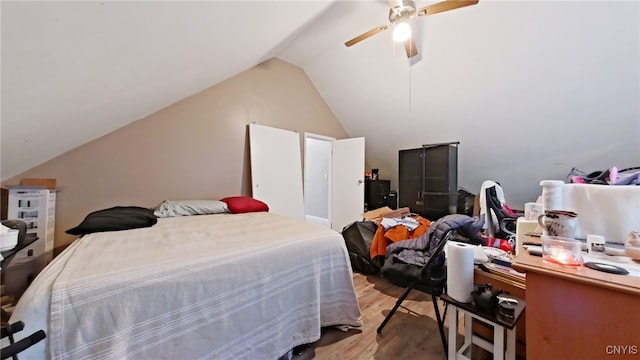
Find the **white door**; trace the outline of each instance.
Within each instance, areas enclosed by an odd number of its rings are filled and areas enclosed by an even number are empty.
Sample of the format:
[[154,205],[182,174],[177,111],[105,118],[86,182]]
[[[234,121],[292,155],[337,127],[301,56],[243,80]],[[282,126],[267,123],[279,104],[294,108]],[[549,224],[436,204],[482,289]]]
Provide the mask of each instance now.
[[364,154],[365,144],[365,138],[350,138],[352,139],[336,140],[333,143],[332,167],[331,216],[331,228],[339,232],[347,225],[355,221],[362,220],[362,215],[364,208],[364,176],[365,158]]
[[253,197],[266,203],[269,207],[271,212],[282,215],[304,220],[304,207],[302,177],[302,171],[299,134],[293,131],[280,129],[254,124],[249,124],[250,155],[251,163],[252,193]]

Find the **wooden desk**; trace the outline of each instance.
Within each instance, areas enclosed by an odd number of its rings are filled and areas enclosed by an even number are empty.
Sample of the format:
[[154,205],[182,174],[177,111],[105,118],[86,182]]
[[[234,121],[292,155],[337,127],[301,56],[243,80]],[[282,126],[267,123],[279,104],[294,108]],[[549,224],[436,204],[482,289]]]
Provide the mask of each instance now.
[[569,269],[543,263],[542,258],[524,252],[515,258],[513,268],[526,274],[526,299],[527,303],[526,342],[526,352],[528,360],[547,359],[601,359],[610,357],[617,359],[640,359],[640,278],[628,276],[610,274],[583,267],[579,269]]

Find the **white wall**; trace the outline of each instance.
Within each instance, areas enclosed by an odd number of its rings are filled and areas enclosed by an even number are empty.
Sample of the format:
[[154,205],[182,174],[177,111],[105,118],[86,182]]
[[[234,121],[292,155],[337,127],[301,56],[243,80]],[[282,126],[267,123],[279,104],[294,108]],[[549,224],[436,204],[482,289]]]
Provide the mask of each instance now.
[[229,196],[252,194],[247,123],[254,123],[298,132],[301,141],[303,132],[311,132],[344,139],[346,134],[302,70],[278,59],[272,59],[206,90],[86,144],[6,181],[3,185],[17,184],[21,178],[56,178],[61,191],[57,195],[55,245],[60,248],[76,238],[63,232],[77,225],[90,212],[118,205],[156,206],[163,200],[218,199]]

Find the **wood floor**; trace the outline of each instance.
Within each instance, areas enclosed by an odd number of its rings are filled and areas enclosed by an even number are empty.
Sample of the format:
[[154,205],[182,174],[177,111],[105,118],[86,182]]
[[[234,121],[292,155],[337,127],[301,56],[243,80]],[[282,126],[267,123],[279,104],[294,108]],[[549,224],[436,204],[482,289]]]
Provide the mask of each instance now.
[[[359,302],[364,326],[360,329],[353,329],[345,332],[332,328],[324,329],[320,340],[306,348],[302,354],[294,356],[294,360],[321,359],[381,359],[445,359],[444,350],[438,330],[434,309],[429,295],[417,290],[412,291],[402,305],[410,310],[400,308],[387,324],[380,335],[375,332],[377,328],[402,294],[404,289],[377,275],[365,275],[354,272],[354,282]],[[438,304],[442,315],[443,305],[440,300]],[[445,322],[445,333],[448,334],[447,318]]]

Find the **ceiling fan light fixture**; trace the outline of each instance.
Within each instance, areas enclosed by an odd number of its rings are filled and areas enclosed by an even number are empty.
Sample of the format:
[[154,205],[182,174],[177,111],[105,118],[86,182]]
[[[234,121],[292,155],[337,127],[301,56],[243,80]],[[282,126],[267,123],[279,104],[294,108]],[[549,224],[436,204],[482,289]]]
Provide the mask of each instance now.
[[411,30],[410,26],[407,22],[403,21],[401,21],[396,23],[394,28],[393,35],[393,40],[396,42],[404,42],[410,38],[411,36]]
[[350,47],[372,36],[390,28],[394,26],[393,35],[394,42],[403,42],[408,59],[417,55],[417,51],[415,42],[412,36],[412,31],[409,23],[413,18],[436,14],[477,4],[480,0],[445,0],[417,9],[414,0],[388,0],[390,5],[389,14],[389,23],[380,25],[345,42],[345,46]]

